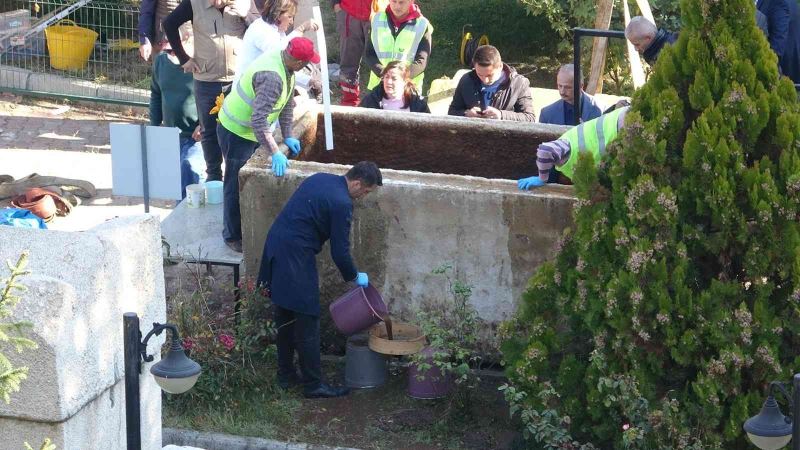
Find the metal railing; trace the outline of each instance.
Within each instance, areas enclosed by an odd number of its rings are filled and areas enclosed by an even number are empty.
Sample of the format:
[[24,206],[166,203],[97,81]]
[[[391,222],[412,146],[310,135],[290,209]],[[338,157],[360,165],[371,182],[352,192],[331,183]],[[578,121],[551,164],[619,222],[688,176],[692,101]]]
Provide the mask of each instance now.
[[[586,37],[595,37],[618,38],[625,39],[624,31],[603,30],[597,29],[573,28],[574,38],[574,47],[573,60],[574,70],[576,74],[582,74],[581,67],[581,38]],[[574,76],[574,84],[573,88],[574,94],[574,120],[576,124],[580,123],[581,113],[581,86],[582,76]]]
[[[143,106],[148,105],[151,72],[150,64],[143,62],[138,56],[138,28],[139,6],[124,1],[115,3],[89,0],[0,0],[0,53],[0,90],[15,93]],[[92,41],[95,32],[98,36]]]

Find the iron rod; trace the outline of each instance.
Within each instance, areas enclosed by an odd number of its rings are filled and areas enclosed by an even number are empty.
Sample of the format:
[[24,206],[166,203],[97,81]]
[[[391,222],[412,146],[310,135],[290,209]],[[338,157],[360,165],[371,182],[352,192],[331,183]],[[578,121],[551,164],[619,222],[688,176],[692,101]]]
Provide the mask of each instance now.
[[147,154],[148,150],[147,146],[146,125],[142,124],[140,129],[141,131],[141,147],[142,169],[143,191],[145,213],[149,213],[150,194],[149,191],[149,174],[147,161],[148,157]]
[[573,39],[574,43],[573,61],[574,71],[573,94],[574,92],[574,120],[576,125],[580,123],[581,113],[581,63],[580,59],[581,53],[581,37],[597,37],[618,38],[625,39],[624,31],[591,29],[581,28],[573,28],[574,35]]
[[126,424],[127,450],[141,450],[140,386],[139,381],[141,364],[139,351],[141,334],[139,326],[139,317],[134,313],[129,312],[123,314],[124,336],[123,334],[124,352],[125,405],[126,413]]

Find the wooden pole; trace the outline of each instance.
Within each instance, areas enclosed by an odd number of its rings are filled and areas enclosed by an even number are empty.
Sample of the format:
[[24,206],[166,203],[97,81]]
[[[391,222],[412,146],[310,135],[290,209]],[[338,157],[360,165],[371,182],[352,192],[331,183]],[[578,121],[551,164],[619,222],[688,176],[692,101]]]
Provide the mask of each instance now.
[[[603,83],[603,76],[605,67],[608,38],[594,38],[593,43],[593,48],[591,60],[591,69],[586,88],[586,92],[591,94],[602,93]],[[595,29],[609,30],[613,8],[614,0],[597,0],[597,15],[595,23]]]
[[[626,39],[629,60],[631,67],[631,72],[634,88],[637,89],[644,85],[646,80],[644,70],[638,53],[631,42]],[[623,0],[624,10],[624,17],[625,25],[627,28],[631,18],[627,0]]]
[[648,0],[635,0],[643,17],[650,21],[654,24],[656,24],[651,8],[649,4]]

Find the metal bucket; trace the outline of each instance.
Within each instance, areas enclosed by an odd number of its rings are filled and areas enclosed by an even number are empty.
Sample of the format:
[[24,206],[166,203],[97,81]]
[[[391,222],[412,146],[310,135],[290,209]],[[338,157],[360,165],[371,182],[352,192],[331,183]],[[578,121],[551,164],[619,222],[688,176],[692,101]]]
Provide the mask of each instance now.
[[380,386],[386,383],[388,368],[386,357],[371,350],[368,345],[368,339],[366,335],[359,334],[350,337],[347,343],[346,350],[345,373],[345,382],[348,387],[353,388],[371,388]]

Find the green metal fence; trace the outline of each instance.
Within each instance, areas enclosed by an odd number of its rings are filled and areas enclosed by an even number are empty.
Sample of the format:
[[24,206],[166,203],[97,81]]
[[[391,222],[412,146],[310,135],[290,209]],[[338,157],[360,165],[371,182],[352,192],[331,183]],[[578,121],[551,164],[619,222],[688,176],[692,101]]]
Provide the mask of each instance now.
[[150,64],[139,59],[137,29],[139,9],[137,4],[118,2],[104,2],[88,0],[0,0],[0,91],[146,106],[149,100]]

